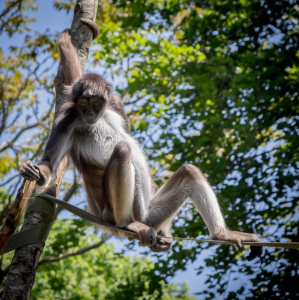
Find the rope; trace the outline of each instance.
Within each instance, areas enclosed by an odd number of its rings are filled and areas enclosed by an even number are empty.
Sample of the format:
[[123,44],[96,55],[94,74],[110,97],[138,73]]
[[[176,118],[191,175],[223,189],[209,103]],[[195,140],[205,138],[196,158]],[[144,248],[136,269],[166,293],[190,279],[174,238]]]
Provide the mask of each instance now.
[[[36,211],[47,214],[51,216],[54,215],[54,208],[50,204],[54,203],[67,210],[77,216],[86,220],[104,227],[113,229],[123,233],[127,237],[131,239],[138,239],[138,234],[130,230],[112,225],[103,221],[99,218],[83,210],[68,203],[46,194],[32,195],[35,196],[29,205],[26,213]],[[10,241],[9,241],[2,254],[3,254],[16,249],[27,245],[46,242],[50,228],[52,223],[47,223],[31,227],[31,228],[20,232],[13,235]],[[299,242],[278,242],[242,242],[242,245],[269,247],[292,249],[296,249],[299,250]],[[234,242],[227,241],[204,239],[199,239],[178,237],[158,236],[158,238],[166,238],[181,241],[192,241],[200,243],[204,243],[204,242],[216,244],[223,244],[234,245]]]
[[[58,199],[46,194],[41,194],[37,196],[51,201],[71,212],[76,215],[99,225],[109,228],[125,233],[130,238],[138,239],[137,233],[130,231],[126,229],[115,226],[105,222],[91,214],[72,205],[68,203]],[[292,249],[299,249],[299,242],[280,242],[274,241],[276,242],[259,242],[261,243],[253,242],[242,242],[243,245],[255,246],[272,247]],[[156,237],[163,238],[167,238],[180,241],[192,241],[202,243],[204,242],[218,244],[225,244],[236,245],[232,242],[228,241],[215,240],[205,239],[200,239],[177,237],[158,236]]]

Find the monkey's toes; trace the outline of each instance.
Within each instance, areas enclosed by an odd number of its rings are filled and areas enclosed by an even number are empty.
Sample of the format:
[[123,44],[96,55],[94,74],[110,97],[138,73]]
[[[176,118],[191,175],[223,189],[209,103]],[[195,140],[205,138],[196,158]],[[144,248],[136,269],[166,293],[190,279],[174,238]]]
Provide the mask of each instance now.
[[[214,236],[213,235],[213,239],[217,240],[221,240],[233,242],[237,247],[239,251],[242,251],[242,243],[245,242],[260,242],[260,240],[257,235],[249,233],[240,232],[236,231],[226,230],[226,231],[221,233]],[[250,247],[251,251],[248,257],[247,258],[248,261],[250,261],[257,257],[261,256],[262,252],[263,252],[263,248],[259,246],[252,246]]]
[[[231,236],[235,238],[236,240],[237,241],[233,241],[237,246],[240,251],[242,251],[243,250],[239,247],[242,246],[242,242],[261,242],[257,235],[251,233],[247,233],[232,231],[230,231]],[[263,247],[259,246],[250,246],[250,252],[248,256],[245,258],[249,261],[261,256],[263,252]]]
[[170,239],[164,238],[160,238],[160,236],[157,240],[157,242],[152,246],[149,248],[154,252],[164,252],[170,250],[172,246],[172,240]]
[[155,244],[157,240],[157,234],[153,228],[149,227],[145,229],[141,229],[138,233],[139,243],[140,246],[151,246]]

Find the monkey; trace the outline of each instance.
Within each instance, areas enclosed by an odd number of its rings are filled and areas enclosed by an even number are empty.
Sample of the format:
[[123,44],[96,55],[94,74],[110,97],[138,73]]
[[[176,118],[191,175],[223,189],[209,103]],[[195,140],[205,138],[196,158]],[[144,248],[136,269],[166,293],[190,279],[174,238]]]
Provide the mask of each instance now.
[[[242,242],[261,242],[255,234],[233,231],[227,228],[216,196],[204,175],[196,166],[189,164],[184,164],[157,190],[151,176],[147,159],[140,145],[131,135],[128,121],[121,98],[112,91],[111,87],[102,76],[95,74],[82,74],[77,53],[72,43],[69,31],[65,30],[58,38],[61,68],[65,79],[66,101],[60,108],[42,157],[38,164],[33,164],[29,159],[20,166],[19,172],[26,180],[35,181],[39,188],[46,188],[55,179],[56,169],[61,159],[68,154],[83,180],[89,206],[91,213],[104,221],[116,226],[130,230],[137,233],[140,246],[147,246],[154,252],[162,252],[171,249],[173,241],[171,231],[172,221],[189,198],[206,224],[211,239],[229,241],[234,243],[241,252]],[[262,254],[262,247],[251,247],[251,251],[247,259],[251,260]],[[96,36],[95,25],[90,21],[85,22]],[[112,234],[120,236],[115,230],[111,230]]]

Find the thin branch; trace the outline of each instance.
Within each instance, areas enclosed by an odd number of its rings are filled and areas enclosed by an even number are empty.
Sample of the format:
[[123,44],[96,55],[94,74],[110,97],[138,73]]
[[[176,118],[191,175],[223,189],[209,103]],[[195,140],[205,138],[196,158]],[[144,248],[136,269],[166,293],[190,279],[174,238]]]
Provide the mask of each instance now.
[[9,3],[11,4],[7,6],[6,9],[3,10],[0,15],[0,18],[4,17],[13,7],[17,5],[19,6],[18,9],[19,11],[20,9],[20,7],[23,1],[24,0],[17,0],[15,1],[11,3]]
[[111,237],[109,237],[102,239],[100,242],[89,246],[87,246],[76,251],[69,251],[63,254],[61,254],[57,257],[51,257],[53,256],[45,257],[39,261],[39,265],[50,262],[50,263],[59,261],[66,258],[79,255],[87,252],[93,249],[99,248],[101,246]]
[[[93,249],[95,249],[101,247],[107,240],[111,238],[111,236],[110,236],[103,238],[101,241],[95,244],[88,246],[82,248],[76,251],[69,251],[59,255],[58,257],[51,256],[47,257],[45,257],[39,261],[39,265],[46,263],[50,263],[59,261],[66,258],[79,255],[87,252]],[[3,270],[0,270],[0,283],[1,283],[3,279],[7,274],[10,268],[11,264],[5,266]]]
[[0,152],[2,152],[13,146],[13,145],[20,136],[26,131],[34,128],[42,124],[42,122],[46,120],[50,115],[53,107],[54,105],[54,100],[51,108],[45,116],[38,121],[29,126],[25,126],[13,137],[11,141],[6,143],[6,146],[2,146],[4,147],[0,148]]
[[18,174],[17,174],[13,176],[8,179],[0,184],[0,186],[4,186],[14,179],[18,177],[20,175]]

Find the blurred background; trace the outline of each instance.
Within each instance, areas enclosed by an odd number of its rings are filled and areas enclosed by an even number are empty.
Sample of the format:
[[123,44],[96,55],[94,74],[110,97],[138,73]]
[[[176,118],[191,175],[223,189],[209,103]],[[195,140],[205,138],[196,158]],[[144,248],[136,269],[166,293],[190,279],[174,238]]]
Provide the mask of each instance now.
[[[86,72],[95,72],[105,77],[123,99],[130,121],[132,134],[138,139],[148,157],[154,179],[159,186],[184,163],[190,163],[200,168],[208,179],[217,195],[228,226],[234,230],[257,233],[264,241],[299,241],[298,232],[299,210],[298,192],[299,108],[298,102],[299,74],[299,2],[295,0],[217,0],[207,1],[167,0],[99,0],[97,21],[101,34],[92,44]],[[293,250],[266,248],[262,257],[251,262],[246,262],[247,248],[241,254],[232,246],[217,246],[205,243],[175,242],[171,251],[163,254],[155,254],[133,242],[108,238],[90,224],[60,210],[49,237],[37,273],[31,299],[295,299],[299,298],[299,251]],[[7,0],[0,4],[0,224],[4,221],[22,180],[17,173],[20,165],[26,158],[38,162],[50,133],[55,97],[53,80],[58,68],[57,34],[71,25],[75,1]],[[174,222],[173,236],[207,238],[208,232],[203,220],[188,202]],[[59,198],[86,209],[86,199],[79,174],[69,165]],[[0,281],[2,290],[13,253],[8,253],[0,261]]]

